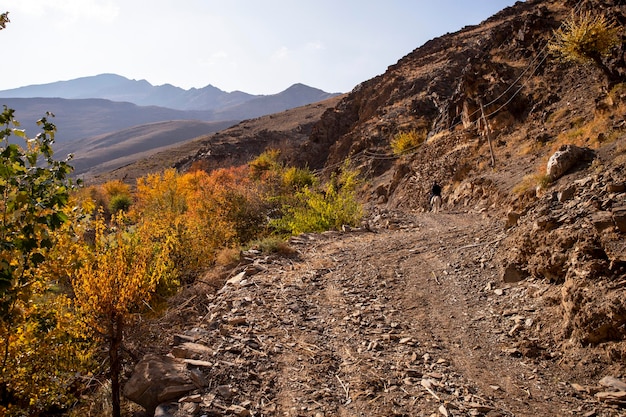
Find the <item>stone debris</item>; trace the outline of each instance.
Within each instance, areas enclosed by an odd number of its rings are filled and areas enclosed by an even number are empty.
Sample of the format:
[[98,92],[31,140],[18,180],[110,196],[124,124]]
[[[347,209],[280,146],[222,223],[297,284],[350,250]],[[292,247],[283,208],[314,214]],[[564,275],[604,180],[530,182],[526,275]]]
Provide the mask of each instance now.
[[[294,259],[248,254],[250,264],[260,267],[232,274],[223,287],[213,293],[193,293],[194,300],[178,311],[180,318],[177,326],[153,324],[160,331],[169,331],[169,349],[160,355],[148,354],[137,366],[126,385],[125,396],[146,409],[149,415],[174,416],[264,416],[407,415],[492,416],[513,417],[515,408],[536,397],[548,396],[551,403],[558,398],[562,407],[577,404],[585,414],[588,410],[572,393],[596,399],[598,406],[615,407],[621,399],[613,388],[594,391],[577,391],[571,386],[552,386],[548,393],[543,386],[554,381],[545,370],[560,357],[556,348],[535,337],[541,326],[541,310],[533,300],[549,292],[549,285],[532,277],[496,289],[497,269],[491,267],[498,243],[492,238],[473,239],[461,249],[451,248],[439,270],[429,262],[432,252],[419,237],[427,227],[420,223],[412,241],[403,243],[409,232],[401,226],[409,219],[402,219],[390,230],[373,221],[377,234],[351,230],[337,235],[304,235],[290,241],[298,254]],[[493,371],[492,365],[506,370],[506,376],[492,377],[481,385],[476,379]],[[449,236],[463,236],[468,232],[457,225],[446,225]],[[402,234],[393,247],[380,236],[386,234]],[[367,254],[386,251],[388,258],[378,263]],[[434,291],[431,303],[423,305],[422,291]],[[412,309],[396,308],[403,303],[412,303]],[[438,283],[432,279],[433,268],[440,278]],[[346,249],[358,241],[360,246]]]
[[191,379],[185,365],[184,361],[179,359],[166,356],[162,357],[150,354],[137,364],[131,378],[125,384],[123,394],[129,399],[142,406],[149,412],[153,413],[157,406],[162,403],[172,399],[176,399],[192,390],[196,388]]
[[606,376],[599,381],[599,384],[605,387],[612,388],[616,390],[622,391],[626,391],[626,383],[618,379],[611,376]]
[[585,395],[592,396],[600,402],[603,403],[615,406],[626,407],[626,383],[619,379],[611,376],[607,376],[599,380],[597,385],[592,385],[592,386],[575,383],[571,383],[570,386],[578,393]]
[[[500,246],[502,250],[495,257],[504,267],[500,280],[508,284],[517,285],[530,279],[550,283],[557,292],[553,295],[561,306],[560,311],[553,311],[562,318],[553,322],[562,328],[550,330],[576,343],[594,345],[619,339],[624,333],[626,299],[623,286],[616,285],[626,272],[626,236],[624,228],[626,192],[624,170],[618,167],[604,170],[598,169],[591,172],[578,172],[565,175],[536,197],[536,202],[521,215]],[[591,287],[598,291],[588,291]]]

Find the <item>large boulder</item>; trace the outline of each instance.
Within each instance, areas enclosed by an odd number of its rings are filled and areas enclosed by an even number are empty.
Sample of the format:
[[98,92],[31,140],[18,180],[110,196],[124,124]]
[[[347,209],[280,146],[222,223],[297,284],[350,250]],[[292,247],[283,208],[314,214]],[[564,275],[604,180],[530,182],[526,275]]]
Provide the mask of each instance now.
[[196,388],[194,384],[190,373],[184,360],[170,357],[153,355],[149,354],[144,357],[136,366],[134,372],[124,387],[124,393],[125,397],[145,408],[148,413],[153,414],[159,404],[179,398],[188,392]]
[[563,145],[548,159],[546,174],[553,181],[559,178],[569,171],[572,168],[583,162],[586,162],[594,158],[594,152],[590,149],[576,146],[574,145],[569,144]]

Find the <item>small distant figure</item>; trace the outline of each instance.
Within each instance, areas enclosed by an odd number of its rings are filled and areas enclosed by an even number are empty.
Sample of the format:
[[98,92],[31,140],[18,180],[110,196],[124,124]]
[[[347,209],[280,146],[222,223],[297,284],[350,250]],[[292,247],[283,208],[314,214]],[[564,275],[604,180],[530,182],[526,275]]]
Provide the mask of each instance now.
[[431,211],[435,213],[439,212],[441,208],[442,201],[441,194],[441,186],[436,182],[434,182],[431,189],[431,195],[430,199]]

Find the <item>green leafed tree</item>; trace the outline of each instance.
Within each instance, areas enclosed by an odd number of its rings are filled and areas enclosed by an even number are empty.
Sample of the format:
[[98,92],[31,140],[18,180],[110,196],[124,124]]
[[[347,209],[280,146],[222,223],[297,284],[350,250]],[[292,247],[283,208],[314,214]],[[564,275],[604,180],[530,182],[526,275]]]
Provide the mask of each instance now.
[[33,138],[28,138],[14,117],[14,110],[5,107],[0,116],[0,340],[1,344],[0,361],[0,398],[6,398],[12,395],[12,372],[15,368],[11,346],[17,338],[16,332],[23,327],[35,293],[44,279],[36,270],[46,259],[47,252],[52,246],[53,234],[68,218],[64,211],[68,203],[71,184],[68,176],[72,169],[67,160],[58,161],[53,158],[52,145],[56,128],[48,119],[48,115],[37,122],[43,131]]

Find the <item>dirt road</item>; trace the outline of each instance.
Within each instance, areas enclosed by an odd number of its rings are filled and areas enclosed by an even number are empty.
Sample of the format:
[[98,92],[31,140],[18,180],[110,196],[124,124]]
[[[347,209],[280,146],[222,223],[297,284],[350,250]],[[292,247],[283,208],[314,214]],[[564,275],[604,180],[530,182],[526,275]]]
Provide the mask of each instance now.
[[619,408],[596,402],[591,394],[574,390],[571,383],[590,384],[597,375],[563,357],[544,327],[554,291],[548,284],[531,280],[506,285],[494,260],[495,249],[504,236],[501,222],[484,214],[446,212],[437,214],[425,213],[395,217],[385,212],[373,219],[374,231],[352,231],[300,236],[291,241],[300,254],[293,258],[255,257],[245,270],[216,293],[178,312],[185,325],[170,331],[194,336],[215,351],[210,358],[216,365],[204,371],[210,384],[202,393],[202,412],[206,415],[305,416],[599,416],[621,416]]

